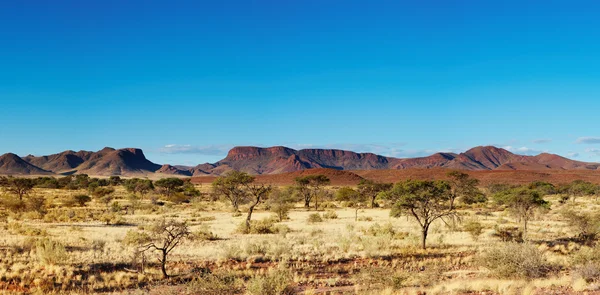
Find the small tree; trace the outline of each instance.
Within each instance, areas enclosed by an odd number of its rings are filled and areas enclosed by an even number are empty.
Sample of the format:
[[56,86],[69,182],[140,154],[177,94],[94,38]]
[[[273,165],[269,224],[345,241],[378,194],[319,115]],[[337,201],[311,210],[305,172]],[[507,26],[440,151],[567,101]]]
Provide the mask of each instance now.
[[184,184],[183,180],[179,178],[162,178],[164,179],[157,180],[154,184],[167,199],[170,199],[175,193],[180,192]]
[[562,189],[566,190],[564,192],[572,199],[573,203],[577,197],[592,196],[596,195],[598,191],[598,187],[592,183],[581,180],[576,180],[571,183]]
[[355,190],[349,187],[342,187],[337,191],[335,196],[336,200],[348,202],[348,207],[355,208],[355,221],[359,220],[358,219],[358,211],[362,208],[366,207],[366,203],[373,201],[368,194],[362,194]]
[[543,199],[543,196],[536,190],[525,188],[517,188],[495,195],[494,197],[497,203],[508,206],[513,214],[517,216],[523,223],[523,236],[526,237],[528,221],[534,217],[535,209],[544,208],[549,208],[549,203]]
[[392,188],[392,183],[379,183],[371,180],[363,179],[358,185],[358,192],[370,200],[370,205],[373,209],[376,205],[376,199],[379,194],[388,190]]
[[577,212],[573,210],[565,210],[562,214],[567,220],[568,225],[577,231],[577,238],[584,243],[590,244],[594,242],[600,232],[600,215],[596,213],[587,213]]
[[297,177],[295,180],[296,184],[296,188],[298,192],[304,199],[305,204],[305,208],[310,209],[310,203],[314,198],[315,202],[315,210],[318,210],[318,197],[321,192],[322,188],[330,183],[330,179],[324,175],[310,175],[302,177]]
[[168,256],[172,251],[186,239],[190,237],[191,233],[188,226],[185,222],[178,222],[174,220],[168,220],[162,219],[156,223],[147,230],[139,232],[129,231],[123,241],[125,244],[135,246],[140,253],[144,253],[148,251],[153,251],[158,252],[158,260],[161,266],[161,271],[164,279],[169,277],[166,267]]
[[459,171],[452,171],[447,173],[447,175],[450,179],[451,191],[451,206],[454,206],[455,199],[460,199],[463,203],[468,204],[480,203],[487,201],[485,194],[478,189],[479,180],[470,177],[469,174]]
[[92,196],[107,206],[108,206],[113,199],[113,198],[112,194],[115,192],[114,188],[104,187],[98,187],[92,192]]
[[452,195],[450,185],[444,181],[430,181],[409,180],[396,184],[388,195],[396,202],[391,212],[391,217],[398,217],[402,214],[407,214],[415,219],[421,227],[422,241],[422,248],[426,250],[426,241],[429,229],[432,223],[439,219],[445,222],[444,218],[457,218],[455,209],[452,205]]
[[33,179],[25,178],[19,178],[9,177],[6,181],[5,187],[8,192],[13,194],[19,198],[19,201],[22,201],[24,196],[28,195],[33,189],[35,185],[35,181]]
[[293,194],[294,194],[293,188],[281,189],[274,188],[271,193],[268,200],[268,204],[271,212],[275,213],[279,221],[280,222],[288,218],[288,213],[293,207],[294,198]]
[[244,172],[234,171],[230,171],[227,175],[219,177],[212,183],[213,194],[214,193],[219,196],[223,196],[231,202],[234,211],[237,212],[239,211],[239,206],[247,201],[248,197],[248,193],[245,189],[245,187],[254,181],[254,177]]
[[73,201],[82,207],[86,205],[87,203],[91,201],[91,198],[87,195],[79,194],[72,197]]
[[261,184],[247,184],[246,187],[248,194],[252,199],[252,201],[248,209],[248,212],[246,220],[246,229],[249,233],[251,225],[251,218],[254,210],[256,206],[265,200],[269,195],[273,187],[267,185]]

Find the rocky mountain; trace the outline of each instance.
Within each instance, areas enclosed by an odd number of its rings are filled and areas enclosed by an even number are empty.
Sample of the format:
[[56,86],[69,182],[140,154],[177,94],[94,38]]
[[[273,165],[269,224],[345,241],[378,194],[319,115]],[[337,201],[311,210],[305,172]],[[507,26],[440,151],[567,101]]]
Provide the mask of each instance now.
[[43,175],[52,174],[52,172],[44,170],[29,163],[22,159],[18,156],[12,153],[8,153],[0,156],[0,173],[7,175]]
[[137,176],[154,174],[179,176],[183,177],[221,175],[232,170],[242,171],[256,175],[269,175],[296,172],[311,169],[356,170],[381,170],[385,169],[398,170],[414,168],[445,168],[475,171],[500,170],[600,170],[600,164],[575,161],[557,155],[544,153],[536,156],[517,155],[505,149],[489,146],[479,146],[460,154],[450,153],[437,153],[427,157],[409,158],[399,158],[387,157],[369,153],[358,153],[350,151],[331,149],[308,149],[296,150],[281,146],[266,148],[246,146],[232,148],[224,159],[214,164],[207,163],[192,167],[154,164],[146,158],[142,150],[133,148],[121,149],[105,148],[97,152],[81,151],[67,151],[57,154],[38,157],[31,155],[21,158],[13,154],[2,155],[0,166],[0,174],[22,174],[26,175],[57,174],[72,174],[81,173],[100,176],[120,175],[125,176]]

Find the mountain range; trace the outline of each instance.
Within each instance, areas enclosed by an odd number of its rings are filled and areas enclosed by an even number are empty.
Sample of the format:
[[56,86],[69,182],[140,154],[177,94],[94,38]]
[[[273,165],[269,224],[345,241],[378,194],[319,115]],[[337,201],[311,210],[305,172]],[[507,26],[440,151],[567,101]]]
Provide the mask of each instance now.
[[85,151],[68,151],[46,156],[32,156],[20,157],[11,153],[0,156],[0,174],[11,175],[54,175],[86,174],[97,176],[110,176],[114,175],[127,176],[171,175],[184,177],[197,176],[220,175],[232,170],[237,170],[256,175],[279,174],[317,168],[326,168],[338,170],[381,170],[386,169],[397,170],[413,168],[442,168],[477,171],[492,170],[600,170],[600,163],[589,163],[572,160],[553,154],[543,153],[536,156],[517,155],[505,149],[489,146],[479,146],[462,153],[436,153],[427,157],[407,158],[399,158],[387,157],[370,153],[357,153],[350,151],[331,149],[308,149],[296,150],[281,146],[265,148],[248,146],[232,148],[226,157],[218,162],[201,164],[194,167],[155,164],[148,160],[141,149],[130,148],[122,149],[105,148],[97,152]]

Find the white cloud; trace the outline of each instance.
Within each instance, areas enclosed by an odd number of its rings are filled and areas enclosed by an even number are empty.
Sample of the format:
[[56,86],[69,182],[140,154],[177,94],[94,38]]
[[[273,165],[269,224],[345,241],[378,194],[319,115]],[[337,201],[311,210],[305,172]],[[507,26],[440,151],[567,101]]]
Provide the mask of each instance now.
[[600,144],[600,137],[581,137],[576,140],[576,143],[583,144]]
[[580,156],[580,154],[576,152],[569,152],[567,155],[571,158],[576,158]]
[[600,149],[594,148],[589,148],[585,150],[588,153],[595,154],[593,155],[600,156]]
[[159,149],[159,153],[170,154],[189,154],[208,155],[215,156],[226,155],[229,150],[234,146],[232,145],[209,145],[203,146],[185,145],[169,144]]
[[509,151],[517,154],[526,155],[537,155],[544,152],[539,150],[529,148],[524,146],[522,147],[504,146],[503,148]]
[[532,141],[533,143],[538,144],[548,143],[552,142],[552,139],[536,139]]

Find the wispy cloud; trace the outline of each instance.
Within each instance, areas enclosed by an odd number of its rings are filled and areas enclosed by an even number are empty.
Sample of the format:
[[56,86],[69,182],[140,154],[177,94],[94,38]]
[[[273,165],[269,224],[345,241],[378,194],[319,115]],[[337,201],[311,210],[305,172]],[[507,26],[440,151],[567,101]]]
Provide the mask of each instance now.
[[576,152],[569,152],[567,155],[571,158],[576,158],[580,156],[580,154]]
[[596,156],[600,156],[600,149],[594,148],[589,148],[585,150],[588,153],[590,153]]
[[218,156],[225,155],[234,145],[209,145],[203,146],[187,145],[169,144],[159,149],[159,153],[172,154],[192,154],[203,155]]
[[600,144],[600,137],[581,137],[576,140],[576,143],[583,144]]
[[541,151],[536,149],[532,149],[524,146],[522,147],[504,146],[503,148],[509,151],[517,154],[526,155],[537,155],[544,152],[546,151]]
[[347,150],[362,153],[372,153],[380,155],[396,157],[402,155],[405,151],[401,148],[407,144],[403,143],[374,144],[362,144],[344,143],[339,144],[321,144],[323,145],[315,144],[290,144],[289,147],[296,149],[332,149]]
[[541,144],[548,143],[552,142],[552,139],[536,139],[532,141],[533,143],[537,144]]

